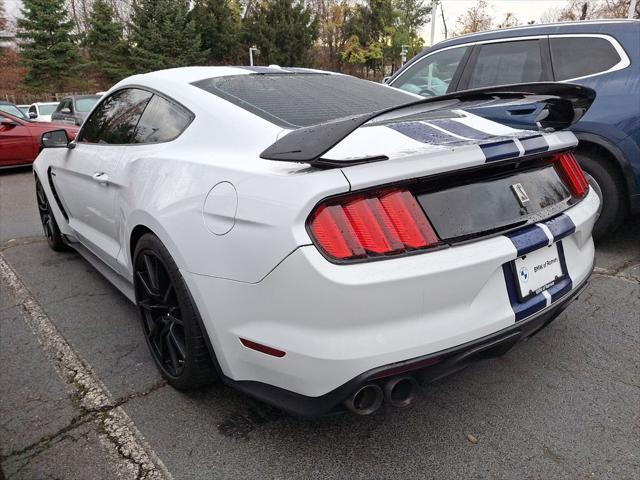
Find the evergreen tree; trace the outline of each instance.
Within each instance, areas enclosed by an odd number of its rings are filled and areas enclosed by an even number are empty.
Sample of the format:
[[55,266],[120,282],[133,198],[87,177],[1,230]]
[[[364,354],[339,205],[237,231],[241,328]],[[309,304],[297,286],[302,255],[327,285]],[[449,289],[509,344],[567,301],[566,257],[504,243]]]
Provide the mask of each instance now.
[[79,61],[79,53],[72,34],[73,23],[67,19],[65,7],[65,0],[23,0],[22,18],[18,20],[18,26],[21,30],[17,36],[24,41],[21,52],[24,65],[29,69],[24,82],[33,90],[53,89],[57,91],[62,91],[67,81],[72,78],[76,71]]
[[189,18],[189,0],[139,0],[133,4],[132,12],[129,27],[132,47],[131,54],[131,68],[133,72],[139,73],[156,70],[198,64],[204,62],[208,54],[206,50],[201,49],[201,38],[196,29],[195,22]]
[[124,24],[116,22],[113,8],[107,0],[95,0],[88,23],[85,43],[90,60],[87,66],[103,83],[103,87],[107,87],[128,75],[129,48],[123,37]]
[[195,22],[196,30],[200,35],[203,49],[209,50],[208,59],[210,63],[236,62],[240,53],[241,13],[240,5],[237,0],[195,0],[193,8],[190,13],[190,17]]
[[4,0],[0,0],[0,31],[4,31],[6,28],[7,23],[6,18],[5,8],[4,4]]
[[273,0],[268,2],[264,1],[252,8],[245,20],[246,41],[251,45],[256,45],[260,51],[259,57],[260,63],[267,64],[275,63],[284,66],[305,66],[309,63],[308,53],[318,35],[318,26],[317,21],[310,8],[306,7],[301,0]]

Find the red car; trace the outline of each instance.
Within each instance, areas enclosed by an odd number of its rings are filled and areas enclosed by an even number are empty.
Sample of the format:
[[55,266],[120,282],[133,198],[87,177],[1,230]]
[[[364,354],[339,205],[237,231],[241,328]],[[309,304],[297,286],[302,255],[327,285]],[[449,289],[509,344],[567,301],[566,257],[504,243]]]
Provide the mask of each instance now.
[[13,166],[31,164],[40,152],[40,139],[42,134],[48,131],[59,129],[65,129],[70,139],[74,139],[80,127],[78,127],[67,124],[62,124],[38,122],[33,122],[12,115],[0,110],[0,169]]

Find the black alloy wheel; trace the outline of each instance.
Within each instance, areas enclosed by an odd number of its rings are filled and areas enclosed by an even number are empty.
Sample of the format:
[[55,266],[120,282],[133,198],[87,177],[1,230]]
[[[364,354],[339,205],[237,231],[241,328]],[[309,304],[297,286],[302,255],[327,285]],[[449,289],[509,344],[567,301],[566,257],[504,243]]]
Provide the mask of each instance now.
[[176,292],[166,267],[161,259],[152,250],[142,251],[136,266],[136,276],[139,286],[138,301],[143,317],[143,329],[153,355],[163,371],[171,377],[179,377],[183,370],[186,357],[185,332],[181,311],[176,296]]
[[37,205],[43,229],[44,234],[50,247],[55,251],[63,251],[67,248],[54,216],[42,185],[38,178],[36,178],[36,189]]
[[151,234],[144,234],[138,242],[134,256],[134,274],[136,301],[140,311],[144,336],[154,361],[165,379],[176,388],[183,389],[196,388],[212,382],[217,377],[199,324],[196,311],[183,279],[173,259],[158,238]]

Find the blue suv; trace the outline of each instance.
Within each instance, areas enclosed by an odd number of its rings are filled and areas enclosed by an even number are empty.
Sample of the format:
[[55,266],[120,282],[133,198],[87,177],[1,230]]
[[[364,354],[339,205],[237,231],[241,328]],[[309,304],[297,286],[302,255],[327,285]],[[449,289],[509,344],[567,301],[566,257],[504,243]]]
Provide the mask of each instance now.
[[640,212],[640,20],[603,20],[520,27],[468,35],[444,41],[424,50],[386,81],[391,86],[427,97],[487,86],[534,82],[555,81],[579,84],[595,89],[597,96],[587,114],[571,128],[580,141],[576,154],[583,168],[590,176],[603,201],[602,211],[594,230],[594,237],[599,238],[618,227],[628,214]]

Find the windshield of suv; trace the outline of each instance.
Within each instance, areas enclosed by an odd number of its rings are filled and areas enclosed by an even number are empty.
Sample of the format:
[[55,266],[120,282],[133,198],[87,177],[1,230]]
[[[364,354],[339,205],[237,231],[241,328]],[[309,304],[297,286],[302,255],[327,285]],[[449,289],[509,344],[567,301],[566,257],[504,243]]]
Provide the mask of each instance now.
[[88,97],[76,99],[76,110],[79,112],[86,112],[90,111],[100,98],[100,96],[96,96],[94,97]]
[[253,74],[210,78],[193,83],[193,85],[218,96],[271,122],[286,128],[297,128],[309,126],[348,116],[373,112],[408,103],[418,99],[414,96],[380,84],[345,75],[306,73],[277,73],[273,74]]
[[57,104],[50,104],[42,105],[42,104],[38,106],[40,114],[41,115],[51,115],[55,110],[57,106]]

